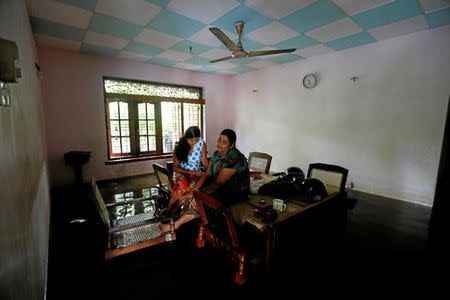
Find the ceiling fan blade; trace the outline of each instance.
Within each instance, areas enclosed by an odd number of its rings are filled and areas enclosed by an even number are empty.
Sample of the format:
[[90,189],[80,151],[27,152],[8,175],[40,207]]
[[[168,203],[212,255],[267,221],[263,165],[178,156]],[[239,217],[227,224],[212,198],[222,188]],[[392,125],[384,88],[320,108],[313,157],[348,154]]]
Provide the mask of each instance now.
[[210,63],[213,63],[221,61],[231,59],[235,57],[232,56],[228,56],[226,57],[210,61]]
[[271,50],[253,51],[249,52],[248,55],[249,57],[260,56],[276,54],[288,53],[293,52],[297,49],[295,48],[290,48],[292,49],[287,49]]
[[237,45],[226,35],[220,29],[216,27],[212,27],[208,29],[230,50],[233,51],[239,51],[239,49]]

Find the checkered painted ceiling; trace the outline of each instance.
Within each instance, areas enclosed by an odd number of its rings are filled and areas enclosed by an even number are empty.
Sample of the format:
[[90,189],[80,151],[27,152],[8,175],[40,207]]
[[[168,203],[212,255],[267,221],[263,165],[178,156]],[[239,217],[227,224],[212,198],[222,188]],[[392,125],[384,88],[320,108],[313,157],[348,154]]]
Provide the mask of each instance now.
[[[32,28],[39,46],[60,48],[87,53],[137,60],[147,63],[211,73],[232,74],[241,73],[276,64],[280,64],[370,43],[389,38],[450,24],[450,0],[248,0],[244,1],[226,0],[27,0]],[[288,48],[297,48],[293,53],[228,60],[214,63],[208,61],[231,55],[230,51],[207,29],[213,26],[218,27],[236,42],[237,36],[234,26],[235,21],[244,21],[243,45],[246,51]]]

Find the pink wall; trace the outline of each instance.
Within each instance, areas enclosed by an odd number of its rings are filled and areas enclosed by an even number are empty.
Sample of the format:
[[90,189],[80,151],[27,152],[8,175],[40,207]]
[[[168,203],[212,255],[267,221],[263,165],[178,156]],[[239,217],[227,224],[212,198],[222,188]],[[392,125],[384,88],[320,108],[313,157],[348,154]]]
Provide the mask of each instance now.
[[42,128],[42,110],[40,81],[37,75],[34,63],[38,61],[35,45],[24,0],[1,0],[0,5],[0,37],[17,43],[22,76],[17,83],[10,83],[12,102],[11,107],[0,107],[0,201],[1,205],[0,214],[0,299],[44,299],[46,290],[49,231],[49,195],[47,169],[45,157],[45,140]]
[[73,169],[64,163],[63,157],[64,153],[72,150],[92,152],[90,162],[83,167],[83,175],[85,182],[92,177],[99,179],[115,178],[152,172],[151,166],[155,161],[149,161],[112,165],[104,165],[107,158],[107,150],[102,76],[107,76],[179,84],[183,84],[203,87],[204,97],[206,101],[206,126],[207,130],[206,135],[213,143],[209,149],[214,151],[216,138],[219,131],[225,127],[232,126],[232,121],[228,115],[224,113],[229,91],[226,89],[229,79],[224,76],[211,75],[171,68],[167,68],[128,60],[116,59],[80,54],[63,50],[47,49],[39,49],[42,69],[44,74],[43,87],[46,132],[48,139],[48,149],[49,171],[52,185],[61,185],[73,183]]

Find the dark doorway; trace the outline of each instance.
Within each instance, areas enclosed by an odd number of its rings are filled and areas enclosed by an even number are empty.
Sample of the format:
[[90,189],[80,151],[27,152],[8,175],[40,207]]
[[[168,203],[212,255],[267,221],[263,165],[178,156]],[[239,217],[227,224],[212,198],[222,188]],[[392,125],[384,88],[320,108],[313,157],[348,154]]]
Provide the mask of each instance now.
[[449,147],[450,121],[449,109],[450,103],[450,97],[449,99],[449,103],[447,107],[447,114],[446,119],[443,139],[438,173],[436,185],[434,201],[430,221],[430,237],[433,245],[438,245],[439,247],[444,246],[446,242],[444,238],[444,231],[447,231],[450,226],[450,200],[448,182],[449,184],[449,165],[450,161],[449,154]]

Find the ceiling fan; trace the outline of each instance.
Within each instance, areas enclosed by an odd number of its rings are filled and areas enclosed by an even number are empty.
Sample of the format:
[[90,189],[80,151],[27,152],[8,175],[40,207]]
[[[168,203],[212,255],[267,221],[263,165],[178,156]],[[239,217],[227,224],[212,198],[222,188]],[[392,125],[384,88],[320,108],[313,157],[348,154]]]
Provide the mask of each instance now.
[[212,63],[221,61],[235,58],[250,57],[270,55],[275,54],[288,53],[292,52],[296,50],[296,48],[286,49],[271,50],[251,51],[247,52],[242,45],[242,34],[244,26],[244,22],[240,21],[235,23],[235,27],[238,34],[239,39],[237,45],[226,35],[225,35],[223,31],[216,27],[212,27],[208,29],[233,53],[229,56],[214,60],[210,61]]

